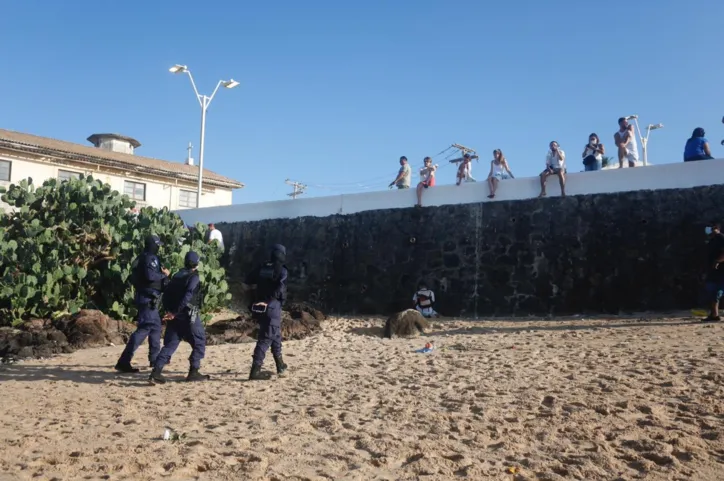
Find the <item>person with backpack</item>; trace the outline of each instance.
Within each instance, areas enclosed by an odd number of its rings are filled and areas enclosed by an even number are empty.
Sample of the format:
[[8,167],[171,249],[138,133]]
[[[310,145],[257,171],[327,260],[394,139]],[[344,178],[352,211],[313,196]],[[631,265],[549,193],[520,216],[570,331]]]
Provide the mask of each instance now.
[[162,267],[158,254],[159,249],[163,244],[157,235],[150,235],[145,240],[144,251],[133,261],[130,278],[130,282],[135,289],[135,295],[134,302],[138,310],[136,331],[131,335],[124,350],[115,366],[116,370],[125,373],[137,373],[140,369],[132,367],[131,363],[134,353],[143,342],[148,337],[149,351],[149,365],[153,366],[160,351],[162,323],[158,310],[159,306],[159,299],[169,280],[169,270]]
[[153,384],[157,383],[162,384],[166,382],[166,378],[162,374],[163,369],[170,361],[172,356],[182,340],[188,342],[192,348],[192,352],[189,358],[190,366],[186,381],[205,381],[209,379],[209,375],[204,375],[199,372],[201,360],[205,357],[206,336],[200,317],[202,298],[201,286],[198,270],[199,256],[195,251],[191,251],[186,254],[184,263],[185,267],[173,276],[163,295],[163,306],[166,311],[164,318],[168,323],[164,337],[164,346],[157,358],[148,380]]
[[270,260],[249,273],[244,283],[250,286],[256,286],[253,295],[253,302],[251,306],[252,318],[259,322],[258,339],[253,354],[253,361],[249,378],[251,380],[263,379],[261,369],[267,351],[270,347],[276,364],[277,374],[282,375],[287,368],[282,356],[282,338],[281,331],[282,307],[286,298],[286,286],[288,271],[284,264],[286,257],[286,249],[282,244],[277,244],[272,247]]

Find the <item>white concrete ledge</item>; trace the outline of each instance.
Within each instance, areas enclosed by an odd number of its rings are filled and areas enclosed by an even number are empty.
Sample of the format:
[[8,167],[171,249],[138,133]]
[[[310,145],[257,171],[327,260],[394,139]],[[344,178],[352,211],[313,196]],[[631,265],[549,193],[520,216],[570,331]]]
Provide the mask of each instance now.
[[[410,189],[360,193],[224,206],[176,211],[187,224],[221,222],[229,223],[281,218],[322,217],[338,214],[351,214],[363,211],[413,207],[417,201],[414,186]],[[590,172],[568,173],[566,188],[568,195],[600,194],[644,190],[675,189],[724,184],[724,159],[712,160]],[[423,195],[423,206],[434,206],[488,202],[523,200],[537,197],[540,191],[539,177],[529,177],[501,181],[495,199],[488,199],[489,190],[485,179],[459,186],[451,185],[436,186],[425,191]],[[549,177],[547,185],[548,198],[561,195],[557,177]]]

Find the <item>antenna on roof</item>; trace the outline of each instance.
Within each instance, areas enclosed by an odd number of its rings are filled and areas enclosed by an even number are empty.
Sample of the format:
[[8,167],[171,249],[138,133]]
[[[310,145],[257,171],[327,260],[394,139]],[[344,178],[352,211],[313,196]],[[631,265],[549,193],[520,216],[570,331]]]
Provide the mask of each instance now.
[[192,149],[192,145],[190,141],[187,148],[187,152],[186,165],[190,165],[193,166],[194,164],[194,160],[191,155]]
[[[464,156],[469,154],[471,159],[479,159],[479,157],[474,149],[466,147],[462,145],[455,143],[450,147],[460,151]],[[463,157],[450,160],[450,163],[458,163],[463,161]]]
[[295,181],[290,181],[292,180],[286,178],[285,183],[292,186],[293,188],[294,189],[292,193],[286,194],[294,199],[295,199],[300,195],[304,193],[304,192],[307,187],[306,185]]

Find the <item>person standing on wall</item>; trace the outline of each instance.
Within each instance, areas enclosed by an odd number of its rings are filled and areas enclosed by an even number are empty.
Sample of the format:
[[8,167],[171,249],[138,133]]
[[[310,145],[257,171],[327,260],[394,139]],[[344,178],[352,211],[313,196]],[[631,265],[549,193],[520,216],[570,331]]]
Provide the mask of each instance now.
[[160,295],[169,282],[169,270],[161,267],[161,263],[157,254],[162,244],[159,237],[155,235],[150,235],[145,239],[144,252],[133,262],[130,278],[136,292],[134,302],[138,310],[136,331],[131,335],[128,342],[115,367],[117,371],[128,373],[137,373],[140,369],[132,367],[131,363],[134,353],[147,337],[149,346],[149,363],[152,368],[161,349],[160,345],[162,324],[158,310]]
[[635,167],[638,160],[638,151],[634,128],[633,124],[629,124],[626,118],[623,117],[618,119],[619,129],[614,135],[615,144],[618,149],[619,168],[623,168],[624,157],[628,162],[628,167]]
[[582,155],[585,171],[597,171],[602,169],[602,162],[605,151],[604,146],[600,141],[599,137],[593,132],[589,137],[589,141],[584,148],[583,154]]
[[164,338],[164,346],[154,364],[149,380],[153,384],[157,383],[162,384],[166,382],[166,378],[162,374],[163,369],[170,361],[172,356],[182,340],[187,342],[191,345],[192,351],[189,358],[190,368],[185,381],[205,381],[209,379],[209,375],[204,375],[199,372],[201,360],[205,357],[206,336],[200,317],[202,297],[200,278],[198,272],[199,256],[195,251],[191,251],[186,254],[184,261],[184,268],[173,276],[163,295],[163,305],[166,312],[164,319],[168,322]]
[[705,233],[709,236],[708,247],[706,282],[706,288],[709,300],[711,303],[709,316],[702,321],[704,322],[716,322],[720,321],[719,308],[719,304],[724,294],[724,236],[721,232],[721,227],[719,223],[712,223],[705,227]]
[[432,159],[429,157],[425,157],[423,161],[425,166],[420,171],[421,180],[417,186],[416,191],[418,202],[415,207],[421,207],[421,201],[423,189],[427,189],[435,185],[435,175],[438,165],[432,165]]
[[559,146],[558,142],[552,141],[549,145],[550,149],[546,156],[546,168],[540,175],[541,193],[540,191],[539,197],[544,197],[547,195],[546,190],[546,182],[548,177],[552,175],[558,176],[561,190],[561,196],[566,197],[565,188],[566,175],[565,160],[565,153]]
[[282,356],[282,337],[281,333],[282,307],[286,299],[286,286],[288,271],[284,264],[286,257],[286,248],[280,244],[276,244],[272,248],[269,260],[249,273],[245,281],[246,286],[254,286],[253,301],[251,308],[252,316],[259,324],[258,339],[253,354],[253,360],[249,380],[255,380],[262,379],[261,370],[267,351],[270,347],[274,358],[278,375],[283,374],[287,368]]
[[411,180],[411,168],[406,157],[402,155],[399,162],[401,167],[398,172],[397,176],[393,182],[389,184],[389,188],[397,187],[399,189],[409,189]]
[[209,232],[209,236],[208,243],[210,244],[217,241],[219,247],[222,252],[224,251],[224,247],[223,236],[221,232],[217,229],[215,227],[214,223],[208,223]]

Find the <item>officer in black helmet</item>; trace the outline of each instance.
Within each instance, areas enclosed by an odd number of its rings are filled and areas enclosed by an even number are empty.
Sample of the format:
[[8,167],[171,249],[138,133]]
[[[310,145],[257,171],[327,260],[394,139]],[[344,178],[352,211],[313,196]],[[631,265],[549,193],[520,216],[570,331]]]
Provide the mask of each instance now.
[[251,308],[253,318],[259,322],[258,340],[253,355],[253,360],[249,380],[262,379],[261,368],[267,351],[270,347],[276,364],[277,374],[283,374],[287,367],[282,358],[282,342],[281,329],[282,307],[286,298],[286,284],[288,272],[284,264],[286,256],[286,249],[282,244],[277,244],[272,247],[270,260],[252,271],[245,280],[246,285],[256,285]]
[[119,372],[132,373],[140,372],[138,368],[132,367],[131,363],[134,353],[147,337],[149,346],[149,363],[152,368],[161,347],[161,334],[162,324],[158,310],[160,296],[169,281],[169,270],[161,267],[161,263],[157,254],[162,243],[158,235],[150,235],[145,240],[144,250],[140,256],[133,261],[130,279],[136,291],[134,302],[138,310],[136,331],[131,335],[127,344],[115,367]]
[[163,369],[170,361],[172,356],[183,339],[192,346],[192,352],[189,358],[190,368],[186,381],[203,381],[208,380],[209,376],[201,374],[199,370],[201,361],[204,357],[206,340],[204,328],[201,322],[200,313],[202,297],[200,280],[198,271],[199,257],[196,252],[190,251],[185,255],[185,267],[173,276],[163,295],[163,305],[166,312],[164,319],[168,322],[164,338],[164,346],[157,358],[152,372],[148,380],[152,383],[165,383],[166,379],[162,374]]

